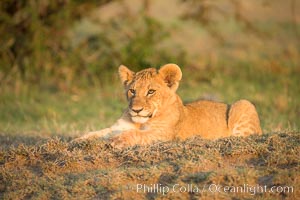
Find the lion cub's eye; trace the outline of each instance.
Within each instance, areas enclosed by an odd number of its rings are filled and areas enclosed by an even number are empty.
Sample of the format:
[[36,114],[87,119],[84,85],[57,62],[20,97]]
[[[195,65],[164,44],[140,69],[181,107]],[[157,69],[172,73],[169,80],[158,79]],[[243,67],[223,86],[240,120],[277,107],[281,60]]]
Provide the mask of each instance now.
[[133,89],[129,89],[129,92],[133,95],[135,95],[136,91]]
[[155,90],[152,89],[148,90],[147,96],[148,95],[150,95],[155,93],[157,91]]

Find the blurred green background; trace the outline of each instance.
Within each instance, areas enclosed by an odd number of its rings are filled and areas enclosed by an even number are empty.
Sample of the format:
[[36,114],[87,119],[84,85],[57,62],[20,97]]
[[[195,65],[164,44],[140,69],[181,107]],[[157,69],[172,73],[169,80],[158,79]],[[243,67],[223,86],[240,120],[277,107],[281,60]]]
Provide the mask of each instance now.
[[2,144],[19,141],[28,141],[28,138],[45,138],[56,136],[68,138],[78,136],[84,132],[105,127],[114,122],[121,114],[126,105],[121,85],[118,80],[117,71],[119,65],[123,64],[136,71],[148,67],[158,67],[167,63],[177,63],[183,69],[183,78],[178,92],[184,101],[200,99],[210,99],[230,103],[243,98],[249,99],[257,106],[264,132],[272,132],[282,130],[299,130],[300,124],[300,64],[300,3],[295,0],[282,1],[278,0],[218,0],[214,1],[202,0],[81,0],[1,0],[0,5],[0,139]]

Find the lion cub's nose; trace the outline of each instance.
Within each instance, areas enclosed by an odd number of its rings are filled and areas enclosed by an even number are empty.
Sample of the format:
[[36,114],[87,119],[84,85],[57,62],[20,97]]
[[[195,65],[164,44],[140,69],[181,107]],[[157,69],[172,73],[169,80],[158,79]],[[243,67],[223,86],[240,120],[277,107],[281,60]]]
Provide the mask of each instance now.
[[142,108],[131,108],[132,111],[138,114],[140,112],[144,109]]

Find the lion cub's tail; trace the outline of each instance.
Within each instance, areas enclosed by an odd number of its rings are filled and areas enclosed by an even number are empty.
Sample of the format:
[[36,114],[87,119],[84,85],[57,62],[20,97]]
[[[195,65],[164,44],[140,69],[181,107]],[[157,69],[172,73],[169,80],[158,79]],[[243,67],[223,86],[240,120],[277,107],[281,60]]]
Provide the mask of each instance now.
[[229,111],[228,118],[228,126],[229,130],[231,133],[231,135],[238,136],[247,136],[251,134],[262,134],[262,131],[260,126],[260,122],[255,106],[250,102],[246,100],[240,100],[232,104],[232,105]]

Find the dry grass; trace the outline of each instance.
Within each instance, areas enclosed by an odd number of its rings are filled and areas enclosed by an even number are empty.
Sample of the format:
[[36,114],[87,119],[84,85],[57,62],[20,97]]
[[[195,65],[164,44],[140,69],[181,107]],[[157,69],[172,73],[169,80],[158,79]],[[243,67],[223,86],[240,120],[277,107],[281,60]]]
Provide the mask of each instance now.
[[[144,199],[246,199],[295,199],[299,198],[300,174],[299,168],[300,140],[299,132],[287,132],[285,133],[276,133],[240,138],[233,137],[212,141],[204,140],[198,137],[189,139],[183,142],[176,142],[158,143],[150,146],[138,147],[140,146],[119,150],[113,148],[103,140],[79,142],[81,143],[63,141],[58,138],[49,140],[42,144],[30,145],[21,144],[16,147],[5,148],[0,151],[0,199]],[[258,192],[254,194],[253,192],[221,193],[209,191],[209,186],[214,184],[224,186],[258,186],[265,186],[269,189],[273,186],[280,187],[289,186],[293,187],[293,192]],[[150,192],[137,191],[138,184],[145,184],[150,187],[157,183],[162,188],[170,188],[169,192],[165,194],[156,191]],[[174,192],[171,188],[176,184],[186,187],[190,186],[201,189],[205,186],[205,191],[197,192],[179,192],[177,185]]]

